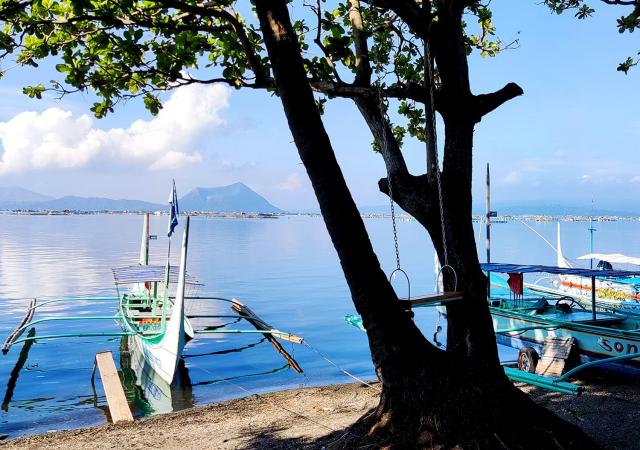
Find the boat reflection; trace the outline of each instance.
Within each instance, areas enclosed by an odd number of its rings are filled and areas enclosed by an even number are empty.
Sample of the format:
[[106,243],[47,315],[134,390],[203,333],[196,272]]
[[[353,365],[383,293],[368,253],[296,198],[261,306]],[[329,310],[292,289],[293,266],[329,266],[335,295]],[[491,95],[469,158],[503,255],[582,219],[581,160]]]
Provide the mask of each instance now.
[[135,350],[132,340],[133,336],[122,336],[120,344],[120,364],[125,392],[134,416],[144,416],[172,412],[192,407],[194,403],[191,382],[187,368],[181,360],[178,366],[174,382],[170,385],[152,369],[141,352]]

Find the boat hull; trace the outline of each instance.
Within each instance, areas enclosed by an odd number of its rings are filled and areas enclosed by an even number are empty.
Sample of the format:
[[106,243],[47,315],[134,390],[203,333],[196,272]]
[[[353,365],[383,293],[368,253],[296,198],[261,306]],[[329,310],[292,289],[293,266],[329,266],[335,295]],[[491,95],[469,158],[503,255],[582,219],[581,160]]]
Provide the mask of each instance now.
[[[132,335],[129,343],[131,351],[143,356],[146,361],[148,366],[168,384],[173,382],[178,364],[186,343],[190,338],[189,334],[185,330],[181,338],[176,339],[172,337],[171,339],[165,334],[165,339],[158,340],[138,334]],[[184,318],[184,329],[191,328],[188,319]]]
[[[581,358],[584,362],[636,353],[640,352],[640,334],[632,330],[625,330],[589,324],[554,320],[545,320],[544,315],[536,316],[514,312],[500,308],[490,307],[495,330],[520,329],[527,327],[538,327],[511,333],[500,333],[496,335],[498,343],[514,348],[533,347],[540,355],[545,341],[548,336],[557,337],[574,337],[577,343]],[[636,358],[624,362],[624,366],[640,366],[640,358]],[[554,325],[558,328],[545,328]]]

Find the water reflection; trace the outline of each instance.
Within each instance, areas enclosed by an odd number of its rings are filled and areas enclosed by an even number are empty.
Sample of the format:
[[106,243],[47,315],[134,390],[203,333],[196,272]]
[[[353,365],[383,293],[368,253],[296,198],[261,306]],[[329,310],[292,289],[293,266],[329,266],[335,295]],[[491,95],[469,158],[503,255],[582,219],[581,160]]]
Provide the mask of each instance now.
[[120,343],[120,364],[125,392],[134,416],[144,416],[153,413],[165,413],[185,409],[194,405],[192,388],[188,370],[182,360],[179,362],[174,382],[170,385],[158,375],[151,367],[142,353],[134,349],[138,348],[132,343],[134,336],[122,336]]
[[1,405],[1,409],[6,412],[8,412],[10,403],[21,371],[27,360],[30,349],[34,343],[33,338],[36,333],[35,327],[31,327],[26,337],[33,339],[25,342],[22,347],[17,361],[13,369],[12,369],[3,400]]

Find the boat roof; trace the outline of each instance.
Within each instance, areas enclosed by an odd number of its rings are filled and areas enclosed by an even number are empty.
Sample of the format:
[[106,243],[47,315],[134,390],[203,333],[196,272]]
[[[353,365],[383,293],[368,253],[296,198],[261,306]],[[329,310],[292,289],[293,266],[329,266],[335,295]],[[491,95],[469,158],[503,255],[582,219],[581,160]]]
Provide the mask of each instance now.
[[619,270],[604,270],[594,269],[572,268],[564,268],[555,266],[535,265],[505,264],[503,263],[482,263],[480,265],[482,270],[490,272],[509,273],[534,273],[539,272],[563,275],[573,275],[585,277],[595,277],[624,278],[640,276],[640,270],[635,271]]
[[606,261],[611,263],[624,264],[630,264],[640,266],[640,258],[636,257],[631,257],[621,254],[617,253],[613,254],[597,253],[590,253],[585,255],[580,256],[576,259],[584,260],[593,259],[597,259],[602,261]]
[[[113,274],[116,285],[141,283],[148,282],[164,282],[165,276],[166,266],[156,265],[133,265],[111,269]],[[169,283],[177,283],[179,275],[179,266],[170,266],[169,275]],[[195,278],[186,273],[185,282],[191,285],[203,285]]]

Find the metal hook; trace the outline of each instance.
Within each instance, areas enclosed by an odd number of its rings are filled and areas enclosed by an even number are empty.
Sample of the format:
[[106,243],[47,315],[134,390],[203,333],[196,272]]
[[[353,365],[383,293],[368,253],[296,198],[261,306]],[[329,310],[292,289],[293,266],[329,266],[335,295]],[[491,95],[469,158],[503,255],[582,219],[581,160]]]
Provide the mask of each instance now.
[[457,274],[455,270],[451,265],[445,264],[439,270],[436,277],[436,292],[437,294],[441,294],[440,289],[440,277],[443,272],[444,269],[447,268],[453,273],[454,279],[454,291],[457,291]]
[[411,298],[410,292],[411,290],[410,280],[408,276],[404,270],[399,268],[397,268],[390,274],[389,281],[391,283],[396,274],[399,272],[403,274],[407,282],[408,291],[407,300],[410,300]]

